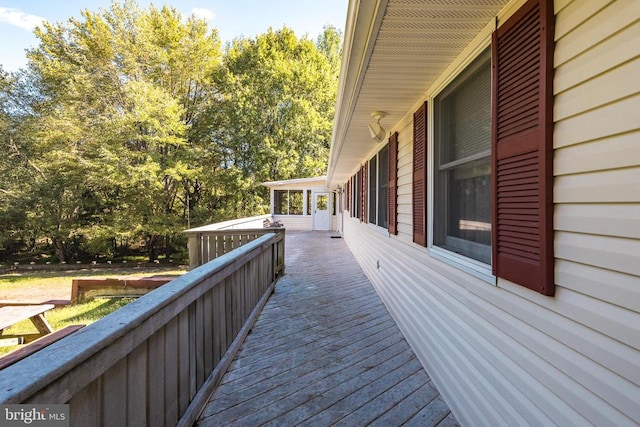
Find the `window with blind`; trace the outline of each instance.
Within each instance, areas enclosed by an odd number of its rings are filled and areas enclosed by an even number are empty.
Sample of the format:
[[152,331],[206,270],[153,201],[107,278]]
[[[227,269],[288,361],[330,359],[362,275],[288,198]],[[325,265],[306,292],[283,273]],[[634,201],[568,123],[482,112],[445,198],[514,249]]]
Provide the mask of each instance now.
[[487,264],[491,264],[491,85],[491,63],[490,49],[477,58],[434,99],[434,145],[435,151],[433,244],[448,250]]
[[368,173],[369,171],[368,185],[369,183],[368,194],[369,200],[368,213],[369,217],[368,222],[373,224],[377,224],[377,193],[376,189],[377,179],[377,154],[369,162]]
[[369,178],[369,198],[368,217],[369,223],[377,225],[384,228],[388,228],[388,197],[389,175],[389,146],[385,145],[368,163]]

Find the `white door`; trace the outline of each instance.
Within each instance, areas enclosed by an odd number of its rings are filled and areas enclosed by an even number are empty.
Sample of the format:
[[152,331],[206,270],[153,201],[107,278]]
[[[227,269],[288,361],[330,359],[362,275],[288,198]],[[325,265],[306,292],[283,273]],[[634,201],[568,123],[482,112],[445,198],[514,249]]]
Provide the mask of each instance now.
[[330,228],[331,217],[330,212],[330,200],[329,193],[314,193],[313,198],[313,230],[329,230]]

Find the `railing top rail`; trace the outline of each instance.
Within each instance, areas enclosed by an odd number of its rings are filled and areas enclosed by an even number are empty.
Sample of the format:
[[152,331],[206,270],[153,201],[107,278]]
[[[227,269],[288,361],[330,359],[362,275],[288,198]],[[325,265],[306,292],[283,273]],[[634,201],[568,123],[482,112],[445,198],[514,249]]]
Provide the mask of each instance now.
[[[208,290],[197,286],[207,279],[212,279],[212,283],[217,283],[239,268],[243,264],[258,255],[262,249],[283,239],[282,233],[269,233],[191,271],[62,340],[42,350],[35,355],[4,369],[0,378],[0,403],[19,403],[39,392],[42,388],[60,378],[72,370],[76,378],[83,378],[73,383],[88,383],[100,375],[113,364],[167,323],[198,297]],[[73,390],[64,390],[68,395],[55,396],[62,401],[72,396]],[[111,347],[109,352],[100,352],[107,347]]]
[[258,223],[266,219],[271,218],[271,214],[261,215],[252,217],[248,217],[236,219],[231,220],[202,226],[185,230],[185,233],[190,233],[206,231],[219,230],[233,230],[235,226],[240,226],[243,224],[255,222]]
[[266,228],[261,228],[232,229],[212,230],[202,230],[198,231],[188,230],[184,232],[188,235],[231,235],[254,234],[258,234],[275,233],[286,228],[282,227],[274,227]]

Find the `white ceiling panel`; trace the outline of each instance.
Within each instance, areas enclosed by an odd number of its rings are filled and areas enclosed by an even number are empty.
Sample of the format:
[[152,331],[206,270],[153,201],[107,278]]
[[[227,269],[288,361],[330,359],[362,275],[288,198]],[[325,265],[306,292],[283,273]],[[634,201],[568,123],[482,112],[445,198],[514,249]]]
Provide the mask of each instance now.
[[328,176],[329,184],[334,187],[346,181],[377,145],[370,137],[366,124],[374,121],[370,114],[376,110],[386,111],[387,116],[381,120],[382,127],[389,130],[421,99],[426,91],[447,67],[506,4],[508,0],[377,0],[351,0],[349,7],[352,16],[347,22],[345,45],[348,56],[344,58],[338,100]]

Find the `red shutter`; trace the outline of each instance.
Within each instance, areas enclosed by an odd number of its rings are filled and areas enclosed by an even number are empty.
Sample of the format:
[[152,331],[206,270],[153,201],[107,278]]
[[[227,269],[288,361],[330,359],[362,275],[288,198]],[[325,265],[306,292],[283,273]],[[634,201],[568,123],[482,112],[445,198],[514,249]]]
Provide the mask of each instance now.
[[352,178],[350,178],[347,185],[347,201],[348,209],[350,213],[351,216],[353,211],[351,204],[352,206]]
[[388,230],[390,234],[396,235],[398,234],[397,225],[397,169],[398,147],[398,132],[394,132],[389,139],[388,154],[388,194],[387,201],[388,205],[387,209],[388,217]]
[[355,196],[356,196],[354,200],[354,217],[356,218],[360,218],[361,193],[361,182],[362,184],[361,177],[361,167],[356,174],[355,177]]
[[367,194],[368,196],[368,174],[367,161],[361,167],[361,185],[362,189],[361,196],[361,203],[360,218],[361,222],[367,222],[367,208],[368,202],[367,204],[368,199]]
[[493,112],[492,151],[493,203],[492,262],[494,274],[549,296],[554,293],[552,168],[553,98],[552,86],[553,70],[553,45],[554,21],[552,0],[530,0],[493,34]]
[[364,216],[364,166],[360,164],[360,178],[358,182],[360,186],[360,191],[357,193],[360,195],[360,199],[358,201],[358,217],[362,223]]
[[355,197],[357,194],[357,174],[351,177],[350,186],[350,206],[351,208],[350,215],[352,218],[355,217],[356,204],[354,203]]
[[413,206],[413,241],[418,244],[426,247],[426,182],[427,160],[427,104],[426,102],[414,113],[413,130],[413,198],[412,202]]

